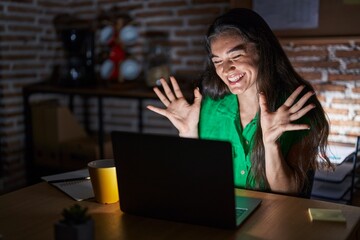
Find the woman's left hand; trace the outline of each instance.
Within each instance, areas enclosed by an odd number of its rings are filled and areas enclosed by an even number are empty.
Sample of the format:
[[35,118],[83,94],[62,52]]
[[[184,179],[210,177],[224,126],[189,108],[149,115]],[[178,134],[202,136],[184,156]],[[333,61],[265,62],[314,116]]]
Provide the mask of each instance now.
[[299,86],[288,98],[283,105],[278,108],[275,112],[270,112],[268,108],[267,102],[265,97],[261,92],[259,95],[259,103],[260,107],[261,117],[260,121],[262,130],[264,144],[271,143],[275,143],[284,132],[289,131],[309,129],[309,126],[305,124],[293,124],[292,122],[299,119],[312,109],[315,108],[315,105],[311,104],[304,106],[307,101],[315,92],[308,92],[301,97],[297,102],[295,102],[297,98],[305,86]]

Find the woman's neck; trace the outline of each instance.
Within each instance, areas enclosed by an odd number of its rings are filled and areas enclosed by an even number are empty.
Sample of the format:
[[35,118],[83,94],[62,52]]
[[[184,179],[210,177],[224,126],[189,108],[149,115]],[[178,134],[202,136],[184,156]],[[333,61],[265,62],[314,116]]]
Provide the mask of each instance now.
[[257,91],[253,91],[249,93],[248,92],[241,94],[237,96],[238,98],[240,117],[241,123],[243,128],[253,119],[258,111],[259,107],[258,96]]

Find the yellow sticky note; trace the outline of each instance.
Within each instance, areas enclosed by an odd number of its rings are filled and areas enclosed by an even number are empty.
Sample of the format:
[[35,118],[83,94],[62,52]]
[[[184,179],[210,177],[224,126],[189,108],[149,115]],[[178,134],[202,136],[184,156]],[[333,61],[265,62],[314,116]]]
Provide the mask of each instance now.
[[313,208],[309,208],[308,210],[311,221],[325,221],[342,222],[346,222],[346,220],[341,210],[339,209],[327,209]]

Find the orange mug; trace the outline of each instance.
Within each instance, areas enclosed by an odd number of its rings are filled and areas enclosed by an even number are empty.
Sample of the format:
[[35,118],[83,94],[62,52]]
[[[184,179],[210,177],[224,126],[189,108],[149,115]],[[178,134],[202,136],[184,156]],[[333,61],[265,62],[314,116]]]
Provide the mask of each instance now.
[[88,163],[88,168],[90,176],[95,198],[96,201],[103,204],[107,204],[114,203],[119,201],[118,187],[117,180],[115,164],[113,159],[103,159],[101,160],[96,160]]

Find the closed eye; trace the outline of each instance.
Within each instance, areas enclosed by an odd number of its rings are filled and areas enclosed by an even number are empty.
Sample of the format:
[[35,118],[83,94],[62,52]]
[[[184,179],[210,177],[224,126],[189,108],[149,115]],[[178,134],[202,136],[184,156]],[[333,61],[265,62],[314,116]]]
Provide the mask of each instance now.
[[213,64],[217,65],[222,63],[222,60],[212,60]]
[[232,60],[236,60],[240,58],[242,55],[240,54],[238,55],[237,55],[231,58]]

